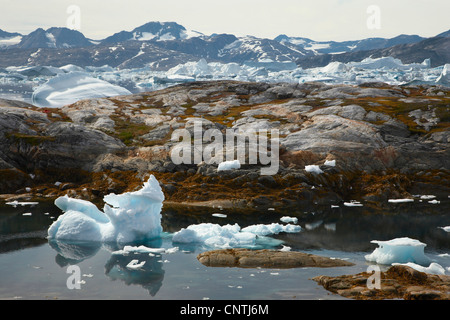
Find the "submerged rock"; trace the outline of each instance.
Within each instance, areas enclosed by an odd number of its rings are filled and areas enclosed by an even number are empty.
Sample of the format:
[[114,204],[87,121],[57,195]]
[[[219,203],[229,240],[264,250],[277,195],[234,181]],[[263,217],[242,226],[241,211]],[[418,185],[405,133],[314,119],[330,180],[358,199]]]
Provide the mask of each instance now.
[[222,250],[214,250],[201,253],[196,257],[203,265],[213,267],[229,267],[252,268],[262,267],[263,268],[289,268],[312,267],[333,267],[352,266],[353,263],[338,259],[334,259],[300,252],[271,250],[267,249],[261,250],[239,249],[226,249]]

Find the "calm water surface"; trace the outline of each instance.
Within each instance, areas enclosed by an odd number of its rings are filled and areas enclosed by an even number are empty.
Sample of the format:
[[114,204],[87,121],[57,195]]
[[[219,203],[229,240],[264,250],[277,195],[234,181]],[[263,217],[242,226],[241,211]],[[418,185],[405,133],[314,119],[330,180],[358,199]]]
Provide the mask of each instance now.
[[[298,217],[303,231],[293,234],[280,234],[273,237],[295,250],[344,259],[356,263],[353,267],[330,268],[266,269],[216,268],[202,266],[196,258],[197,254],[208,249],[200,246],[182,246],[172,243],[171,234],[191,224],[206,222],[222,224],[237,223],[242,227],[253,224],[279,222],[280,217],[287,214],[273,211],[247,213],[227,211],[219,211],[228,215],[226,219],[212,216],[218,209],[184,209],[164,208],[162,213],[164,233],[161,239],[139,244],[157,248],[179,247],[178,252],[153,255],[143,254],[120,255],[111,253],[122,248],[99,245],[50,242],[46,239],[48,226],[62,213],[51,203],[42,203],[32,206],[7,206],[0,203],[0,299],[135,299],[166,300],[237,299],[241,300],[310,299],[344,299],[339,296],[331,294],[311,280],[313,276],[351,274],[367,271],[368,264],[363,257],[377,247],[370,240],[387,240],[399,237],[410,237],[428,244],[424,253],[446,268],[450,267],[450,234],[438,227],[450,226],[449,199],[443,199],[439,205],[411,203],[392,205],[388,214],[376,214],[366,207],[343,207],[338,208],[318,207],[304,208],[288,215]],[[80,272],[80,289],[69,289],[73,275],[69,266],[76,266]],[[130,270],[125,267],[133,259],[146,262],[141,270]]]

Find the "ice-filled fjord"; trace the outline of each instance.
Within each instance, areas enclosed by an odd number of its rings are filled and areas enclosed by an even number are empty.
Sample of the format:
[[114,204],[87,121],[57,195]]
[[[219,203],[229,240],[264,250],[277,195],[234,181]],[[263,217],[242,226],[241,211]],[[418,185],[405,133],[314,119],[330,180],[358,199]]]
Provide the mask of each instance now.
[[48,239],[78,241],[127,243],[159,237],[162,231],[161,220],[161,211],[164,199],[164,195],[158,182],[152,174],[140,190],[119,195],[111,194],[104,196],[105,205],[102,213],[95,205],[88,201],[69,198],[68,196],[60,197],[55,200],[55,205],[64,212],[48,229]]
[[411,84],[415,85],[422,84],[450,86],[450,64],[432,68],[428,58],[422,63],[405,64],[401,60],[390,57],[375,58],[368,58],[359,62],[331,62],[328,66],[305,69],[292,62],[286,63],[271,61],[263,61],[247,62],[240,64],[234,63],[207,62],[204,58],[198,61],[192,61],[177,65],[168,70],[155,70],[149,65],[140,68],[120,69],[108,66],[98,67],[87,66],[83,68],[73,65],[69,65],[58,68],[49,66],[26,67],[9,67],[5,69],[0,69],[0,75],[10,82],[15,82],[19,85],[29,85],[34,88],[32,103],[41,107],[56,107],[72,103],[83,98],[95,98],[158,90],[174,85],[193,81],[212,80],[224,80],[301,83],[312,81],[322,82],[328,84],[352,84],[357,85],[364,82],[383,82],[393,85]]

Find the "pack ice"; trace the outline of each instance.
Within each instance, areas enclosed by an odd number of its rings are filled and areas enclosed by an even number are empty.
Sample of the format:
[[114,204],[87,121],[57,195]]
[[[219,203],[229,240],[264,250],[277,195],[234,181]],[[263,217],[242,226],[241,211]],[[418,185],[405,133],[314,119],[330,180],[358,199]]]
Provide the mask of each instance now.
[[55,205],[64,212],[48,229],[48,238],[56,240],[83,241],[114,243],[122,244],[159,237],[162,231],[161,220],[161,211],[164,199],[164,195],[158,182],[152,174],[140,190],[117,195],[112,193],[104,197],[105,205],[102,212],[93,203],[83,200],[70,198],[66,195],[55,200]]

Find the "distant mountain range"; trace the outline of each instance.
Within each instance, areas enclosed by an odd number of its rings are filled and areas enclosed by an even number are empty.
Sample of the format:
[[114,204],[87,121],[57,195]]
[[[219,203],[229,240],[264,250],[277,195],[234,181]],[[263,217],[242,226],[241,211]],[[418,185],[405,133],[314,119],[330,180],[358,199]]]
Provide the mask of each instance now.
[[12,33],[0,30],[0,67],[15,66],[49,65],[58,66],[73,64],[81,66],[99,66],[108,65],[121,68],[134,68],[148,65],[155,69],[163,70],[188,61],[197,61],[203,58],[211,62],[215,61],[226,63],[234,62],[239,64],[257,62],[286,62],[295,63],[304,68],[323,66],[333,61],[347,62],[352,61],[360,61],[365,58],[390,55],[401,60],[405,63],[420,62],[427,58],[431,58],[431,66],[437,66],[450,62],[450,30],[431,38],[425,38],[415,35],[400,35],[391,39],[371,38],[361,40],[337,42],[333,41],[315,41],[310,39],[280,35],[273,39],[259,38],[250,36],[240,37],[230,34],[220,34],[206,35],[200,32],[188,30],[175,22],[149,22],[130,31],[121,31],[102,40],[87,39],[81,32],[64,28],[50,28],[46,30],[40,28],[27,35]]

